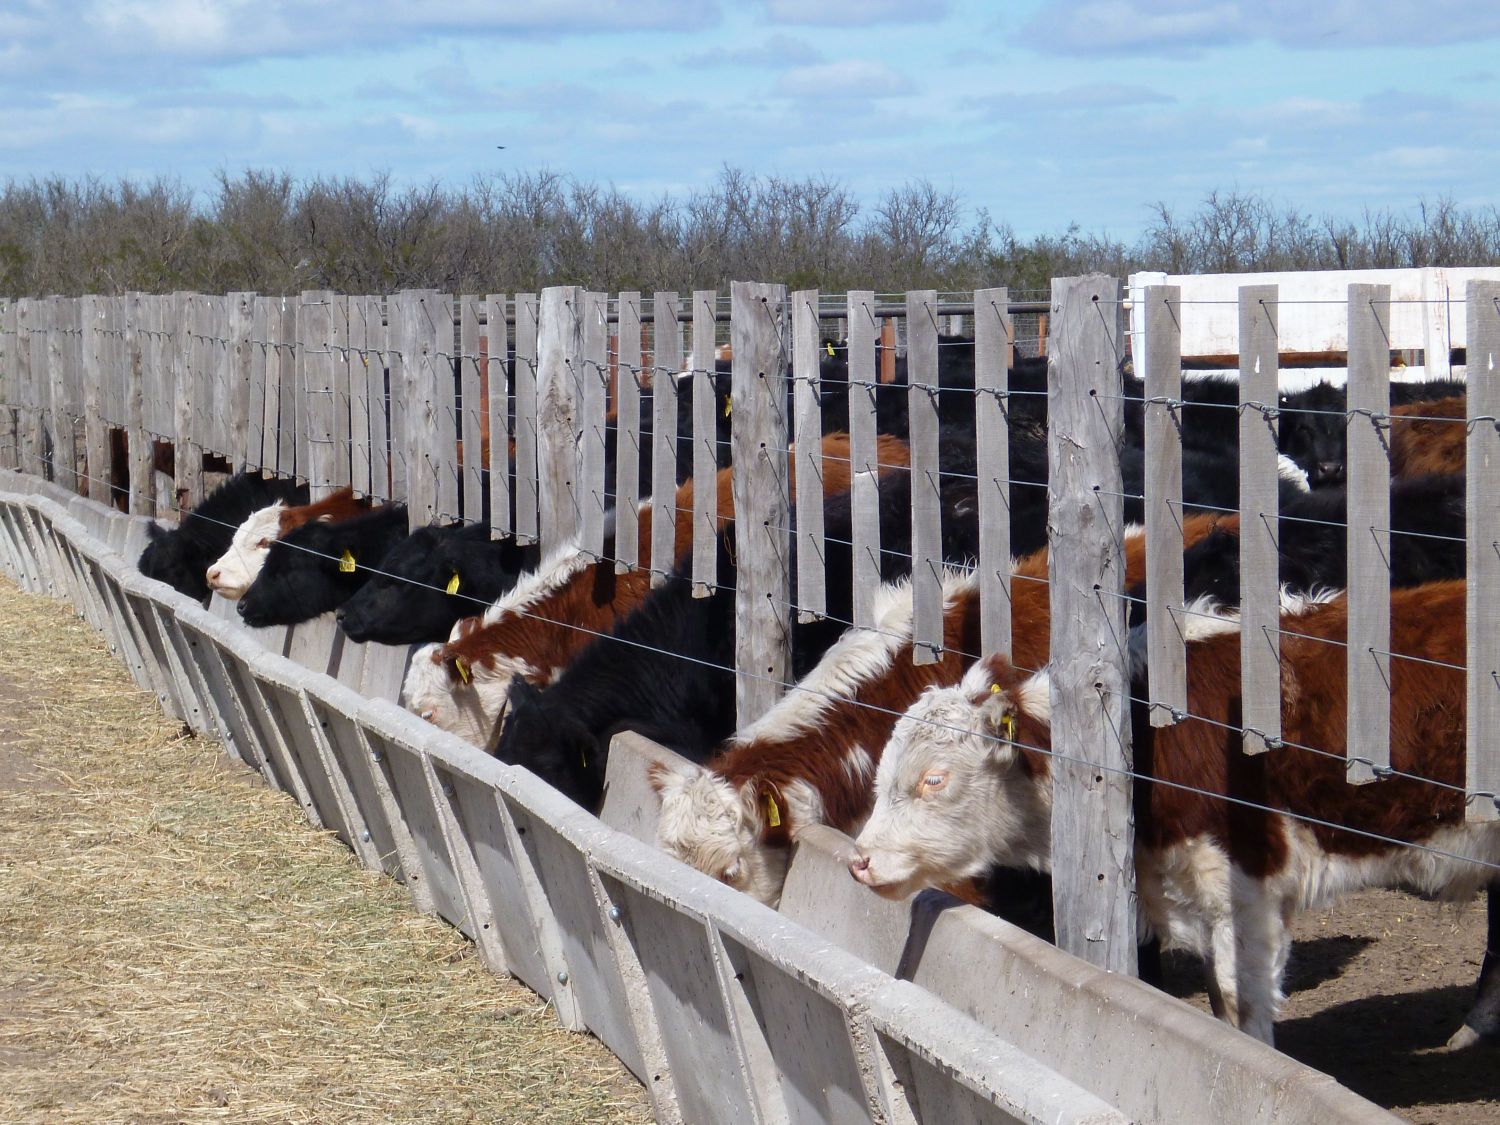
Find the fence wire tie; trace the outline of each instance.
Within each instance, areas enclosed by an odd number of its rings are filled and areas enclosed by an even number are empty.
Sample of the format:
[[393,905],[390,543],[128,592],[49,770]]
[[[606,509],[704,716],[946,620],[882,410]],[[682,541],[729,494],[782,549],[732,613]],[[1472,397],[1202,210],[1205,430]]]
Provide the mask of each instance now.
[[1466,420],[1466,433],[1472,433],[1476,424],[1483,422],[1487,422],[1494,425],[1497,433],[1500,433],[1500,417],[1493,415],[1479,415]]
[[1375,778],[1382,780],[1386,780],[1397,775],[1397,771],[1393,767],[1376,765],[1370,758],[1359,755],[1349,755],[1346,759],[1346,770],[1351,770],[1357,765],[1362,765],[1369,769]]
[[1272,407],[1257,401],[1246,401],[1239,405],[1238,412],[1242,414],[1248,408],[1259,412],[1269,420],[1278,420],[1282,410],[1278,407]]
[[1242,729],[1245,734],[1254,734],[1262,740],[1267,750],[1275,750],[1284,748],[1285,744],[1281,737],[1270,736],[1258,728],[1247,726]]

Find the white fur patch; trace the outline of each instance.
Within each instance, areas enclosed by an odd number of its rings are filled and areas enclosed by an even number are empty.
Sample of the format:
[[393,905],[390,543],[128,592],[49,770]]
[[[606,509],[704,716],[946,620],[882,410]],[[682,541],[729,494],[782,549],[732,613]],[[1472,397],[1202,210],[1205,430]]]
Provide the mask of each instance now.
[[284,502],[278,501],[251,514],[236,530],[226,551],[205,573],[209,587],[228,600],[239,600],[258,576],[269,553],[269,544],[279,538],[281,513],[285,508]]
[[1295,485],[1299,491],[1306,493],[1312,491],[1307,473],[1292,459],[1286,455],[1278,453],[1278,476],[1281,480],[1289,482]]

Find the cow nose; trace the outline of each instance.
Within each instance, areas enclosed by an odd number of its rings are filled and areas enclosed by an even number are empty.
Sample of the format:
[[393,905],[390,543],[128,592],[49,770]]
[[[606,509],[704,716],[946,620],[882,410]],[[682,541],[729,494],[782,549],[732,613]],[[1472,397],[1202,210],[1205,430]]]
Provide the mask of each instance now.
[[432,722],[435,714],[435,709],[431,708],[423,709],[419,714],[419,717],[425,721]]
[[1317,463],[1317,474],[1320,480],[1336,480],[1342,475],[1342,463],[1335,461],[1322,461]]
[[870,860],[868,856],[861,852],[856,851],[849,860],[848,865],[851,876],[857,881],[863,883],[869,883],[869,870]]
[[208,570],[206,575],[206,579],[210,586],[215,586],[218,582],[220,577],[220,573],[219,569],[215,567]]

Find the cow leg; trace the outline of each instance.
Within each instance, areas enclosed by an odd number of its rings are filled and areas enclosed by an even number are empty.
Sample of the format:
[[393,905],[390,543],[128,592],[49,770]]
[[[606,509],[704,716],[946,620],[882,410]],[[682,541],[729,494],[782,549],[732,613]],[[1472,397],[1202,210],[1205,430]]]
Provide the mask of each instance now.
[[1466,1048],[1482,1040],[1500,1040],[1500,881],[1494,881],[1488,886],[1487,901],[1487,943],[1478,983],[1476,999],[1463,1024],[1448,1041],[1449,1048],[1456,1049]]

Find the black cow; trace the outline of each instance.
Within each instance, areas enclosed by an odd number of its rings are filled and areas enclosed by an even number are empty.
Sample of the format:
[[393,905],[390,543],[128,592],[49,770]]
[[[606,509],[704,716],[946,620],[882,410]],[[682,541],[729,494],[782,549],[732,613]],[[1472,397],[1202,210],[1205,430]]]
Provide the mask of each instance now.
[[375,574],[336,612],[339,625],[352,640],[394,644],[411,644],[446,640],[456,620],[476,613],[512,588],[521,573],[535,567],[540,556],[537,545],[522,546],[513,539],[493,541],[488,523],[419,528],[388,551]]
[[378,568],[392,547],[407,536],[407,510],[404,504],[387,504],[349,520],[332,523],[311,522],[272,544],[259,576],[236,605],[243,620],[253,627],[296,624],[336,609],[369,580],[371,567]]
[[207,570],[228,548],[237,527],[254,512],[279,500],[293,506],[307,503],[310,495],[307,485],[283,478],[265,478],[255,473],[238,473],[228,479],[196,508],[185,514],[177,528],[167,529],[154,522],[148,526],[149,540],[136,565],[142,574],[162,582],[202,603],[211,595],[205,576]]

